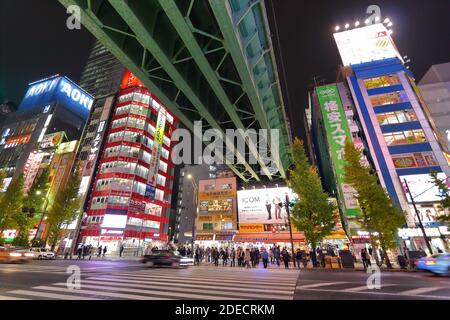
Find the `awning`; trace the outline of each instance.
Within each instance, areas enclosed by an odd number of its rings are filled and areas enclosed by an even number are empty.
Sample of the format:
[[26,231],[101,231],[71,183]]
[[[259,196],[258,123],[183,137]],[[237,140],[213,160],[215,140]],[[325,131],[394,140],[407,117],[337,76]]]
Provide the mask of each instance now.
[[[239,233],[234,237],[234,242],[262,242],[266,243],[285,242],[289,242],[291,241],[289,232],[271,233],[273,232],[267,232],[263,233]],[[293,232],[292,237],[293,242],[305,242],[305,237],[303,233],[297,232]]]

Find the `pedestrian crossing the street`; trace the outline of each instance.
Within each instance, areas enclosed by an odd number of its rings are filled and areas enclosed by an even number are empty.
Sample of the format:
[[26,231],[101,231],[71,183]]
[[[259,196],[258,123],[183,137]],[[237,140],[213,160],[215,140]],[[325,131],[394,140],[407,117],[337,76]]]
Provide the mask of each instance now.
[[58,282],[47,285],[35,286],[29,289],[11,290],[0,296],[0,300],[29,299],[40,300],[51,299],[74,300],[118,299],[149,300],[170,300],[174,299],[205,300],[292,300],[294,295],[297,280],[299,273],[293,270],[288,271],[256,269],[249,270],[237,268],[230,269],[224,268],[196,267],[184,269],[147,269],[136,271],[113,272],[106,274],[98,274],[81,278],[81,289],[69,289],[66,282]]
[[371,299],[375,295],[387,298],[400,297],[410,299],[427,299],[450,300],[450,288],[444,285],[440,286],[416,288],[413,283],[407,286],[399,284],[386,283],[380,285],[379,289],[370,289],[367,285],[356,282],[337,281],[333,282],[329,281],[319,282],[315,280],[302,280],[296,288],[296,299],[301,299],[302,295],[312,292],[319,293],[334,293],[344,298],[346,294],[358,293],[360,299]]

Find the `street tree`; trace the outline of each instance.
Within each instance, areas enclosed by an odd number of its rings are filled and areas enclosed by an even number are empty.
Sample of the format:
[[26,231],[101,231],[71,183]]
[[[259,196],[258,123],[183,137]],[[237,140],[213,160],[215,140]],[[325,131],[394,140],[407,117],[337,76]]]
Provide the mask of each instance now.
[[53,249],[57,242],[60,235],[61,229],[63,226],[68,224],[74,220],[80,207],[80,200],[78,196],[80,182],[80,178],[78,170],[74,170],[70,176],[62,191],[58,192],[52,205],[48,213],[47,219],[48,231],[46,243],[48,240]]
[[294,205],[292,209],[292,221],[296,228],[303,231],[307,240],[315,251],[317,245],[325,237],[331,233],[336,224],[335,212],[336,208],[329,200],[329,195],[323,189],[317,168],[309,163],[305,152],[303,142],[296,138],[294,142],[293,153],[294,166],[289,172],[289,184],[293,191],[298,195],[299,199]]
[[[0,190],[2,190],[4,186],[4,180],[6,177],[6,173],[2,170],[0,170]],[[1,198],[1,193],[0,196]]]
[[39,213],[43,212],[44,203],[50,186],[49,179],[49,175],[50,171],[47,166],[41,173],[34,181],[25,198],[24,199],[24,207],[28,209],[28,212],[34,212]]
[[3,195],[0,200],[0,236],[3,235],[3,231],[7,229],[11,229],[19,227],[22,220],[21,219],[23,198],[24,196],[23,190],[24,182],[24,177],[22,173],[21,175],[12,181]]
[[447,184],[447,180],[442,180],[438,178],[438,172],[434,172],[431,174],[434,184],[438,187],[439,191],[439,195],[441,198],[440,204],[442,208],[446,211],[446,214],[438,217],[437,220],[441,222],[450,222],[450,189]]
[[[372,248],[376,248],[376,240],[378,240],[383,251],[388,268],[392,267],[386,252],[389,249],[395,248],[397,244],[397,231],[405,222],[404,214],[394,203],[380,183],[376,174],[372,171],[370,167],[364,164],[362,154],[353,144],[347,141],[345,148],[344,182],[352,186],[356,192],[356,197],[363,212],[362,227],[371,233]],[[375,258],[379,264],[377,254]]]

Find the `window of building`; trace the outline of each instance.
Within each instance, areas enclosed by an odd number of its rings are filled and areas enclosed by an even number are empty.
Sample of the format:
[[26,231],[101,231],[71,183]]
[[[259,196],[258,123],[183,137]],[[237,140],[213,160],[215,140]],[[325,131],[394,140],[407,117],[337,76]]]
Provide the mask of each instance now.
[[396,169],[401,169],[405,168],[426,167],[437,166],[438,164],[433,154],[431,153],[416,153],[412,154],[408,154],[398,155],[392,157]]
[[213,223],[203,223],[203,230],[213,230]]
[[385,133],[384,136],[386,142],[388,146],[391,146],[409,144],[422,143],[427,142],[427,140],[424,132],[420,129],[421,130],[412,130],[399,132],[389,133]]
[[365,85],[366,89],[371,89],[383,87],[386,87],[400,84],[400,80],[396,74],[392,75],[387,75],[379,77],[371,78],[363,80],[363,81]]
[[407,110],[403,110],[392,112],[390,112],[379,114],[377,116],[380,125],[382,125],[395,124],[408,122],[417,121],[417,117],[415,112],[411,109]]
[[407,102],[409,101],[407,96],[405,92],[403,91],[396,91],[398,92],[394,92],[383,94],[378,95],[370,96],[370,100],[373,107],[387,105],[402,103]]

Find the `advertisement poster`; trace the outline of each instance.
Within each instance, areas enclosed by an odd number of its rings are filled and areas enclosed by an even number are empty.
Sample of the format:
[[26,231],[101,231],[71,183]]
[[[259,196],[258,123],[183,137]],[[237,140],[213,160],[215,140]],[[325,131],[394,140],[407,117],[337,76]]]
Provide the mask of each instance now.
[[165,128],[166,117],[165,112],[162,107],[158,113],[158,116],[155,131],[153,144],[152,149],[152,156],[150,162],[148,177],[148,184],[154,187],[157,185],[156,181],[158,173],[159,163]]
[[337,86],[334,84],[316,88],[326,130],[329,149],[334,166],[335,173],[341,196],[344,202],[345,210],[347,216],[359,216],[361,212],[354,198],[355,190],[349,185],[345,184],[343,179],[345,162],[344,158],[345,154],[345,145],[347,140],[352,141],[352,137],[348,125],[345,112],[341,101]]
[[349,66],[374,61],[382,60],[396,57],[403,61],[402,57],[398,51],[390,35],[388,29],[382,23],[342,32],[335,33],[334,36],[344,66]]
[[286,187],[282,187],[280,188],[274,188],[250,190],[241,190],[237,192],[238,209],[239,221],[240,225],[271,224],[284,224],[287,219],[287,214],[285,205],[286,199],[286,195],[288,195],[291,202],[298,198],[292,191],[292,190]]

